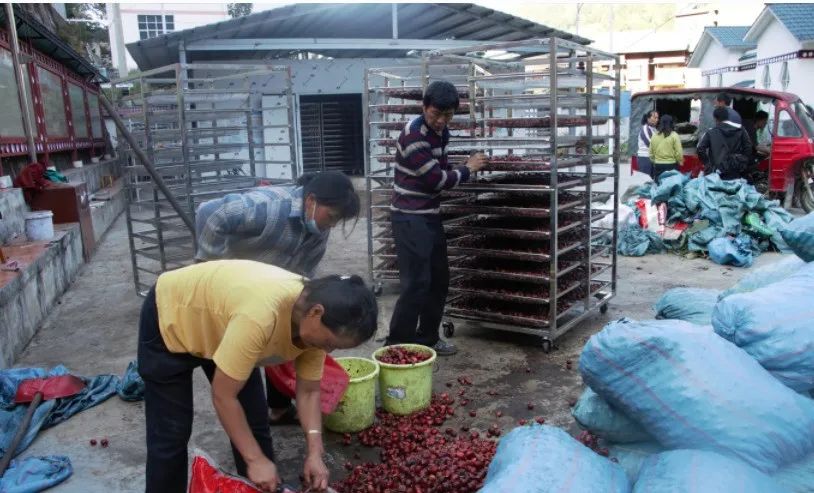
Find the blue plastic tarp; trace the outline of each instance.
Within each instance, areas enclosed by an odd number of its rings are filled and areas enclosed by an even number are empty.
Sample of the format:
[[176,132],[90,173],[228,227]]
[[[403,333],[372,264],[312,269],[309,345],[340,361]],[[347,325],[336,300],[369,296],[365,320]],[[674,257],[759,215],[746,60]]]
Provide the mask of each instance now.
[[643,229],[637,225],[630,225],[620,229],[618,238],[617,249],[618,253],[625,256],[643,256],[647,254],[663,252],[666,248],[663,241],[658,235],[651,231]]
[[638,478],[640,470],[645,461],[652,455],[665,451],[664,447],[656,441],[648,441],[646,442],[622,443],[608,443],[607,447],[609,451],[609,458],[619,464],[625,472],[631,483],[634,484]]
[[807,263],[795,255],[787,255],[781,259],[771,264],[760,267],[745,275],[734,285],[730,288],[722,292],[719,296],[719,300],[736,293],[750,292],[780,281],[795,273]]
[[612,442],[623,443],[647,441],[652,440],[651,436],[637,423],[621,412],[614,408],[595,393],[591,388],[587,387],[571,411],[574,418],[581,427],[590,431],[596,436]]
[[792,251],[802,259],[807,262],[814,262],[814,211],[805,216],[796,219],[787,225],[780,231],[781,235]]
[[798,392],[814,390],[814,305],[811,300],[814,293],[814,263],[808,263],[785,279],[751,292],[730,295],[717,303],[712,316],[712,324],[716,333],[744,350],[758,361],[762,366],[783,383]]
[[144,396],[144,382],[138,372],[137,361],[131,361],[128,366],[117,390],[117,392],[120,398],[126,401],[131,402],[143,400]]
[[746,352],[715,334],[712,328],[675,320],[645,321],[638,322],[624,319],[609,324],[600,332],[590,338],[581,355],[579,368],[584,380],[598,395],[639,424],[660,443],[670,449],[684,448],[706,450],[737,458],[768,474],[814,452],[814,401],[802,396],[780,383]]
[[[83,378],[86,384],[85,388],[75,396],[43,402],[36,410],[26,435],[14,454],[15,456],[28,447],[39,431],[60,423],[80,412],[104,401],[116,393],[120,382],[119,376],[111,375],[100,375],[93,378]],[[65,366],[59,365],[47,371],[42,368],[16,368],[0,370],[0,455],[7,453],[7,449],[27,409],[27,404],[15,405],[14,399],[18,385],[25,379],[69,374]]]
[[[693,179],[689,179],[676,170],[662,173],[660,184],[649,183],[639,188],[636,193],[640,196],[649,198],[655,203],[667,203],[667,224],[679,221],[690,224],[697,220],[709,220],[709,228],[688,235],[687,247],[691,251],[708,251],[707,245],[714,239],[748,233],[753,255],[772,247],[786,252],[788,248],[779,231],[794,218],[781,207],[777,200],[768,200],[744,180],[722,180],[718,174],[707,175]],[[744,221],[751,216],[753,220],[759,220],[765,226],[764,233],[744,225]]]
[[631,486],[622,468],[583,445],[560,428],[537,424],[515,428],[500,440],[496,453],[490,464],[485,481],[480,493],[499,493],[512,492],[535,493],[595,493],[600,490],[607,493],[624,493],[630,491]]
[[656,319],[671,319],[682,320],[700,325],[710,325],[712,312],[720,294],[719,290],[699,288],[674,288],[665,292],[659,299],[653,307],[656,312]]
[[773,479],[790,493],[811,493],[814,489],[814,453],[805,458],[782,468],[772,475]]
[[9,468],[0,479],[0,493],[36,493],[57,485],[70,477],[73,471],[69,457],[52,455],[41,457],[29,457],[11,462]]
[[732,265],[736,267],[750,267],[754,260],[752,246],[753,239],[745,234],[741,234],[733,239],[726,237],[715,238],[708,244],[709,256],[712,261],[721,265]]
[[727,492],[750,493],[788,493],[775,480],[750,466],[736,459],[723,456],[713,452],[694,450],[674,450],[650,456],[643,464],[633,491],[635,493],[720,493]]

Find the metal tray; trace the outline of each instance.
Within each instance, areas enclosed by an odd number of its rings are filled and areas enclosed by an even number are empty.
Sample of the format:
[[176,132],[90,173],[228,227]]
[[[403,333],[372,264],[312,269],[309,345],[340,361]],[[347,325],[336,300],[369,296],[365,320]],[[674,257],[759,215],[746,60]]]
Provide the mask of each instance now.
[[[514,175],[523,173],[500,173],[498,174],[485,176],[476,182],[468,183],[458,186],[459,190],[478,192],[519,191],[517,192],[527,191],[550,192],[554,190],[550,185],[541,185],[512,183],[513,178],[505,175]],[[556,189],[561,190],[587,185],[588,181],[588,175],[581,173],[576,173],[562,174],[558,173],[558,183]],[[600,183],[613,175],[602,173],[593,173],[591,183]]]
[[[544,116],[542,117],[512,118],[486,118],[486,124],[491,128],[551,128],[551,116]],[[574,116],[558,115],[557,120],[557,128],[578,127],[587,126],[589,122],[586,116]],[[610,117],[598,116],[592,117],[592,125],[599,125],[607,123]]]
[[[484,268],[477,268],[457,265],[471,259],[465,258],[460,260],[450,262],[450,272],[454,274],[460,274],[485,279],[526,282],[540,284],[549,282],[550,278],[542,269],[538,272],[530,272],[526,273],[516,272],[501,272]],[[582,265],[582,260],[562,260],[560,265],[557,270],[557,276],[558,278],[567,274]]]
[[[442,204],[442,210],[447,213],[470,214],[483,214],[506,215],[517,217],[549,217],[551,213],[550,207],[517,205],[513,206],[500,205],[500,197],[482,197],[475,197],[474,200],[458,199]],[[565,194],[559,195],[558,210],[566,210],[581,205],[585,200],[574,194]],[[510,196],[505,199],[511,201]]]
[[[550,238],[552,232],[548,229],[533,230],[515,229],[510,229],[505,227],[491,226],[482,226],[472,225],[470,222],[477,219],[472,216],[465,216],[445,223],[445,229],[448,231],[462,233],[475,233],[492,236],[508,238],[535,240],[544,240]],[[583,218],[566,217],[559,220],[565,223],[558,228],[558,233],[564,233],[583,226],[585,222]]]
[[[512,302],[537,304],[542,305],[547,305],[551,302],[548,293],[541,295],[521,294],[520,292],[506,293],[477,289],[457,285],[454,279],[449,288],[450,293],[470,295],[497,300]],[[558,298],[568,294],[581,285],[585,281],[567,279],[560,290],[559,284],[563,281],[562,278],[558,284]]]
[[[468,244],[473,238],[477,238],[477,235],[467,235],[448,242],[448,253],[452,255],[475,256],[481,256],[491,258],[497,258],[543,262],[548,262],[550,259],[550,253],[536,253],[531,251],[489,248],[479,247]],[[556,249],[560,255],[571,251],[585,244],[587,240],[577,240],[575,239]]]

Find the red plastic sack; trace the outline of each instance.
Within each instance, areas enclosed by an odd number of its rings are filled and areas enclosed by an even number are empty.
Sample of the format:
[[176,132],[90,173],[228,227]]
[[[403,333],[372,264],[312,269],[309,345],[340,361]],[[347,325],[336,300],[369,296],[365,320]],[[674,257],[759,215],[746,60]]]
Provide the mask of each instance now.
[[188,493],[261,493],[261,491],[255,487],[248,481],[225,473],[210,463],[208,459],[204,456],[196,455],[193,460],[191,471],[191,479],[189,484]]
[[[325,361],[322,379],[320,385],[321,411],[324,415],[332,413],[343,396],[348,385],[350,378],[344,368],[327,354]],[[278,390],[289,397],[294,398],[296,393],[296,374],[293,361],[278,365],[265,367],[266,376]]]

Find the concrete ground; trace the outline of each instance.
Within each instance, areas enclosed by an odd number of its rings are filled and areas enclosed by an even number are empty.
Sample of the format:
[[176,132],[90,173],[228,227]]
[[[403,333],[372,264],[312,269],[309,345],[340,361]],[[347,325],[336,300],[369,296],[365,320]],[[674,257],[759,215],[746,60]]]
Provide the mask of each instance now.
[[[575,430],[567,402],[580,394],[582,382],[575,365],[584,342],[607,322],[621,317],[653,318],[652,305],[664,290],[679,286],[727,288],[750,270],[723,267],[703,259],[689,260],[668,254],[634,258],[619,257],[618,292],[607,313],[589,318],[557,341],[558,349],[545,355],[536,338],[457,325],[454,341],[461,351],[453,357],[439,358],[434,379],[435,389],[442,391],[460,375],[468,375],[475,384],[468,392],[471,402],[467,408],[479,411],[477,419],[459,415],[453,418],[452,427],[466,423],[476,429],[484,429],[496,421],[507,431],[521,418],[543,416],[551,424]],[[138,315],[141,302],[133,287],[124,217],[120,217],[98,248],[92,262],[87,264],[15,366],[50,366],[62,363],[78,375],[122,374],[130,360],[135,359]],[[74,470],[73,477],[52,491],[89,493],[117,491],[143,491],[145,451],[143,409],[142,403],[126,403],[116,397],[40,434],[24,455],[64,454],[70,457]],[[211,405],[209,385],[200,372],[196,378],[196,415],[190,449],[204,451],[229,471],[233,469],[230,447]],[[334,233],[321,271],[367,273],[366,224],[362,220],[347,238]],[[285,480],[295,483],[301,469],[304,446],[301,431],[295,427],[272,428],[280,473]],[[358,447],[343,447],[338,436],[327,433],[327,462],[334,480],[344,475],[343,463],[352,458]],[[388,289],[380,299],[381,321],[377,338],[384,337],[395,295]],[[373,340],[361,347],[334,355],[369,355],[381,344]],[[110,440],[110,448],[89,447],[89,439],[106,437]],[[778,254],[764,254],[757,259],[756,267],[777,260]],[[574,360],[573,370],[565,370],[565,360]],[[537,407],[531,412],[525,406],[530,400]],[[495,410],[503,410],[503,418],[495,418]],[[374,458],[372,451],[362,451],[364,457]],[[486,395],[489,390],[497,391],[497,396]]]

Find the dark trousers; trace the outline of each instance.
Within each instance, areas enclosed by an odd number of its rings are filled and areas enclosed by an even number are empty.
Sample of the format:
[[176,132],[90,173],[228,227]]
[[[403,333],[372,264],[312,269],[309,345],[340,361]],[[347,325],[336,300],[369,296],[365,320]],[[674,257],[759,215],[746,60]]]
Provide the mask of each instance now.
[[284,394],[275,387],[271,380],[267,378],[266,381],[266,388],[267,404],[270,409],[282,409],[287,408],[291,405],[292,399],[288,396]]
[[[160,333],[154,287],[146,297],[141,312],[139,329],[138,360],[139,373],[145,382],[144,402],[145,406],[147,439],[146,492],[185,493],[188,473],[187,447],[192,430],[193,414],[192,373],[195,368],[201,367],[211,383],[215,369],[214,363],[210,360],[195,357],[185,353],[169,353]],[[253,434],[264,453],[272,461],[274,457],[262,381],[259,371],[254,371],[238,396]],[[238,451],[232,446],[238,474],[246,476],[246,465]]]
[[638,171],[647,175],[654,179],[653,174],[653,165],[649,157],[637,156],[637,163]]
[[446,238],[440,217],[436,215],[426,216],[415,214],[392,213],[391,220],[397,258],[401,291],[392,315],[387,344],[414,343],[432,346],[439,341],[439,330],[448,289],[449,273]]
[[659,176],[663,173],[667,171],[675,170],[679,170],[679,163],[653,163],[653,178],[658,184],[659,180]]

